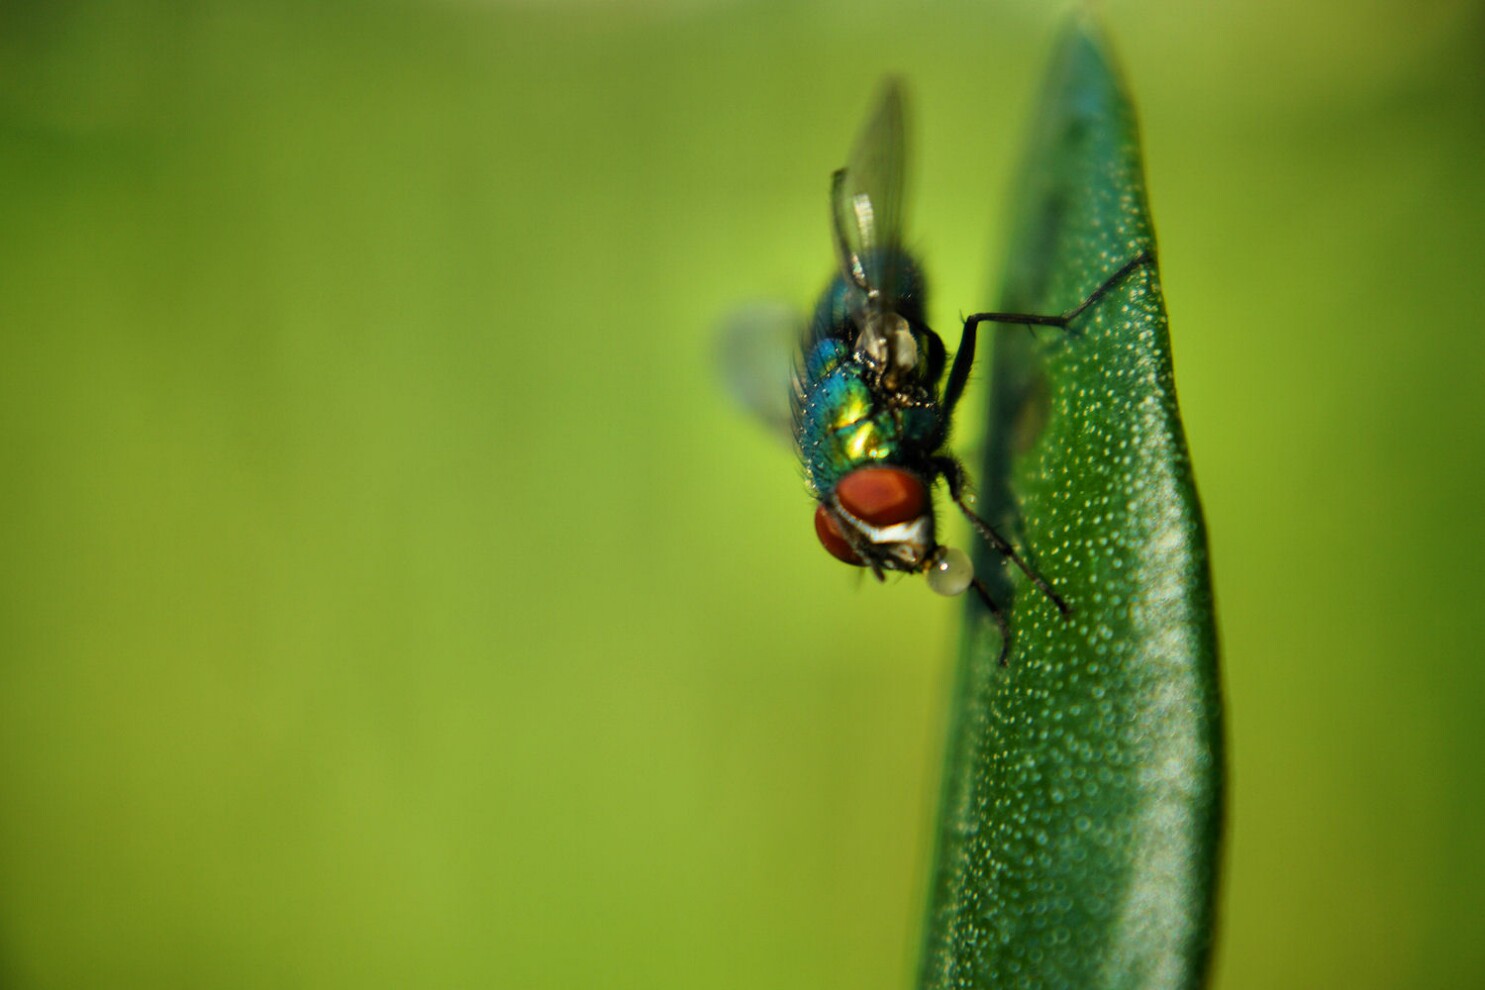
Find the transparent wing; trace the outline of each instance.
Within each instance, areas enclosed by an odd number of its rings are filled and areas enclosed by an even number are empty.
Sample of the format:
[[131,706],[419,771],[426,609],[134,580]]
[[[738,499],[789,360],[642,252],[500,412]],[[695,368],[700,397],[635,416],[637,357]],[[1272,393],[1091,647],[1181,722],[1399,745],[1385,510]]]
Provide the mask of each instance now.
[[792,401],[795,370],[806,317],[794,307],[785,303],[767,301],[747,304],[728,314],[719,324],[716,335],[716,357],[720,375],[729,393],[762,424],[791,446],[794,442]]
[[831,200],[843,273],[867,291],[877,311],[890,310],[897,290],[901,260],[906,132],[903,85],[894,77],[886,78],[874,109],[863,128],[844,169],[839,173]]

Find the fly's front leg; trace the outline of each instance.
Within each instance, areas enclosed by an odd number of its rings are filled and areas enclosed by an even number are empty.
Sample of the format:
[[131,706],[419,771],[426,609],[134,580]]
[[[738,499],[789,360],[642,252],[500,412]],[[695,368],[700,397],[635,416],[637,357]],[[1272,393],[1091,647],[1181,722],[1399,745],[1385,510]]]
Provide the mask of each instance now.
[[1064,617],[1071,615],[1071,609],[1044,578],[1030,567],[1007,540],[999,535],[992,527],[969,508],[964,499],[965,474],[962,465],[952,457],[941,456],[933,459],[934,468],[945,480],[948,485],[951,498],[983,539],[999,552],[1010,559],[1027,577],[1057,608]]
[[981,580],[977,577],[972,579],[971,585],[991,616],[997,627],[1002,642],[998,657],[998,666],[1007,667],[1012,641],[1012,635],[1007,618],[1003,610],[990,595],[988,590]]

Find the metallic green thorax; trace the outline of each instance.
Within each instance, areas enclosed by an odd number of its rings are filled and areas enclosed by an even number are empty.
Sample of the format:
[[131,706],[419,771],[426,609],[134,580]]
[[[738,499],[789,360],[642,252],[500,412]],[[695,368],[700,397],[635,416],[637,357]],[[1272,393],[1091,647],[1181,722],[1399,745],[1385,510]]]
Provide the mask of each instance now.
[[936,473],[926,461],[943,446],[947,431],[936,387],[943,368],[944,345],[923,320],[923,279],[916,265],[901,251],[893,251],[891,258],[895,288],[892,308],[908,322],[918,346],[919,361],[910,377],[889,385],[854,348],[860,332],[854,315],[863,311],[865,294],[843,276],[836,276],[817,305],[796,377],[794,415],[795,437],[812,495],[825,500],[842,477],[860,466],[898,465],[931,479]]

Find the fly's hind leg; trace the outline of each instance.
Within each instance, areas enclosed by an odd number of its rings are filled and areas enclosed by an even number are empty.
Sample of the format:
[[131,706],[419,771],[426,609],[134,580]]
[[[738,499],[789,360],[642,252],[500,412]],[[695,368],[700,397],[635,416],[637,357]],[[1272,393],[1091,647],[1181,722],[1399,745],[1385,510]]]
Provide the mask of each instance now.
[[975,355],[979,323],[996,323],[1026,326],[1030,328],[1045,326],[1066,330],[1071,323],[1118,285],[1135,270],[1154,260],[1151,252],[1146,250],[1129,260],[1110,276],[1076,307],[1060,315],[1045,315],[993,312],[976,313],[965,317],[959,347],[955,354],[942,395],[945,423],[951,418],[968,380]]
[[1135,270],[1153,261],[1153,253],[1147,249],[1127,261],[1075,307],[1059,315],[1044,315],[992,312],[974,314],[965,319],[965,335],[971,335],[978,323],[985,322],[1031,326],[1048,326],[1067,329],[1070,324],[1120,284]]

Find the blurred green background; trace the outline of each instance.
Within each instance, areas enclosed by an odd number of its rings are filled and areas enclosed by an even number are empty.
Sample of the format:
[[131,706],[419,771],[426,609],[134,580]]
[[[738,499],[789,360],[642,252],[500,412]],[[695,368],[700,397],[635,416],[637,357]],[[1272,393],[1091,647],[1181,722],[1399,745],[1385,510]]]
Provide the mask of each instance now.
[[[884,70],[904,73],[916,102],[912,234],[934,276],[937,325],[992,302],[1007,190],[1062,5],[1024,2],[110,2],[0,3],[0,560],[0,983],[8,987],[905,987],[913,966],[957,608],[915,583],[862,587],[814,544],[808,501],[788,452],[735,413],[712,374],[712,327],[738,301],[770,295],[807,303],[830,271],[825,193]],[[1184,4],[1111,0],[1102,7],[1140,108],[1183,406],[1211,534],[1230,713],[1232,788],[1218,988],[1475,987],[1485,964],[1485,798],[1479,489],[1485,474],[1485,12],[1477,2],[1396,0]]]

